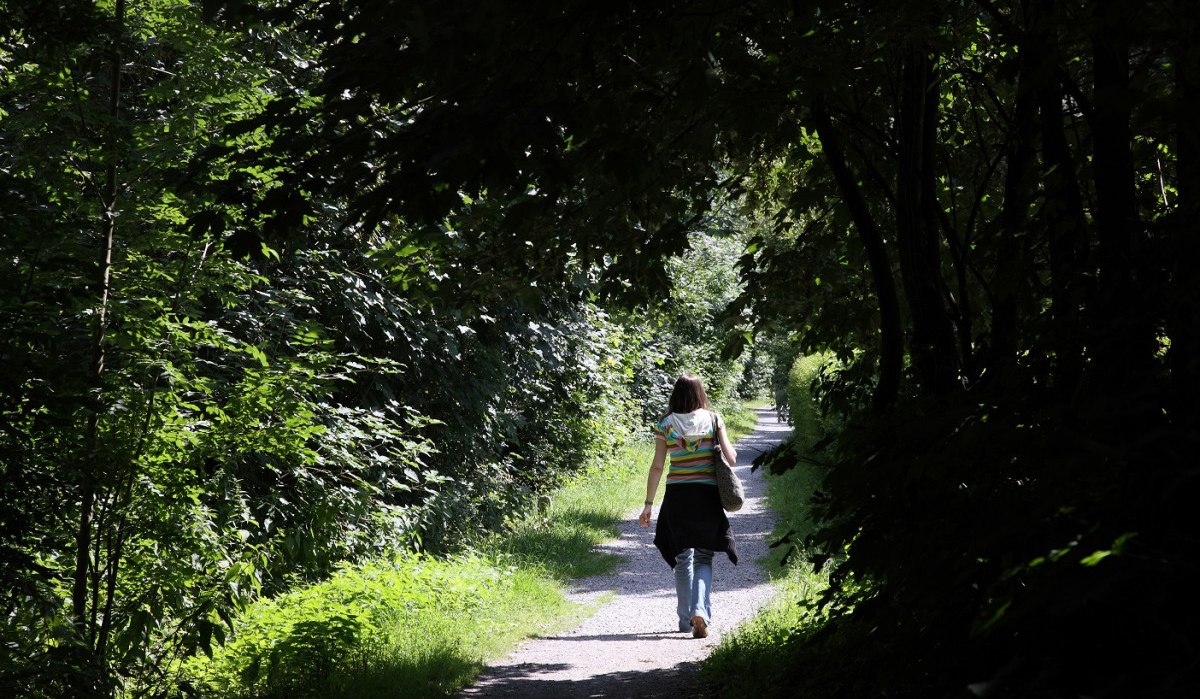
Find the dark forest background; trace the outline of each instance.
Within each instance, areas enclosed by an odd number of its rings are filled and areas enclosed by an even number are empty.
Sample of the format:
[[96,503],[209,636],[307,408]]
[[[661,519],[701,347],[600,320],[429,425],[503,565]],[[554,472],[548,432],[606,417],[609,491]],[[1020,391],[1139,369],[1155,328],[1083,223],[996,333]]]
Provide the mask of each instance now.
[[[1200,431],[1199,49],[1196,10],[1185,0],[794,2],[244,2],[8,0],[0,8],[0,606],[0,685],[49,694],[168,686],[155,673],[219,640],[237,607],[387,546],[449,551],[469,527],[496,527],[591,451],[626,437],[658,410],[676,372],[699,370],[720,400],[763,391],[775,363],[826,351],[831,357],[812,390],[842,428],[828,437],[827,478],[812,506],[823,527],[797,551],[832,576],[809,630],[788,640],[785,694],[801,696],[1190,696],[1199,685],[1195,522]],[[784,449],[768,468],[802,467],[808,455]]]

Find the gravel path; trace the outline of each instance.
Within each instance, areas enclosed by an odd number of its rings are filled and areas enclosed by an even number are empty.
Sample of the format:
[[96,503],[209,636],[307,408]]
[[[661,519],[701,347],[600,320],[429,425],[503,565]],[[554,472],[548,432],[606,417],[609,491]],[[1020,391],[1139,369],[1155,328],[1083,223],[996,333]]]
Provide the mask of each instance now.
[[699,664],[728,631],[755,613],[774,593],[757,561],[766,554],[775,519],[765,506],[766,480],[761,472],[750,473],[751,460],[787,437],[790,427],[777,423],[773,411],[759,409],[757,429],[737,442],[739,460],[736,469],[746,488],[747,502],[741,511],[729,515],[741,563],[734,567],[722,553],[715,556],[710,633],[704,640],[676,630],[673,574],[652,543],[654,527],[642,528],[636,523],[640,508],[620,523],[620,537],[601,546],[603,550],[624,556],[626,562],[612,574],[578,580],[569,595],[573,600],[590,604],[607,591],[617,595],[578,627],[568,632],[529,640],[507,658],[488,667],[462,697],[645,697],[696,696],[699,692],[697,673]]

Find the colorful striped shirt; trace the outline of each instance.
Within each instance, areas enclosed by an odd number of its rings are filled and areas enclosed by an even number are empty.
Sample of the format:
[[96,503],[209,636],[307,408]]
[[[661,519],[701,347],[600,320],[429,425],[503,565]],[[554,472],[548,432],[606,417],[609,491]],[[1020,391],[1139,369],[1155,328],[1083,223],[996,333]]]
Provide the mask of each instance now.
[[682,483],[716,484],[713,462],[715,437],[712,428],[698,440],[685,439],[678,435],[668,416],[654,425],[653,429],[656,439],[664,440],[668,449],[670,464],[667,476],[667,485]]

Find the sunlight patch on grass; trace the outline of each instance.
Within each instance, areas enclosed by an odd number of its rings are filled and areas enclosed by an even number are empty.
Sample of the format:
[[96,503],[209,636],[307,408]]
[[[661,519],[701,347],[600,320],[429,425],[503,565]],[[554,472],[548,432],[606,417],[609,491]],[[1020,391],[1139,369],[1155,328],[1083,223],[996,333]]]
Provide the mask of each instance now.
[[481,541],[476,551],[443,558],[409,554],[343,567],[328,580],[270,599],[259,600],[237,619],[231,640],[215,649],[212,659],[200,655],[185,662],[183,676],[206,697],[447,697],[470,682],[489,660],[502,656],[524,638],[569,629],[613,597],[609,594],[586,606],[570,603],[564,595],[564,581],[611,571],[620,558],[597,551],[597,545],[617,535],[617,523],[641,502],[653,446],[644,442],[617,451],[608,465],[590,468],[552,495],[546,513],[531,512],[506,533]]
[[330,579],[275,598],[260,600],[236,621],[234,638],[216,649],[211,659],[200,656],[188,660],[183,675],[205,695],[221,697],[343,697],[421,697],[445,695],[469,681],[487,659],[510,648],[520,638],[554,629],[578,613],[579,608],[565,600],[559,584],[536,573],[492,558],[469,554],[442,559],[406,553],[393,558],[344,567]]
[[488,538],[477,545],[480,550],[487,553],[511,557],[521,565],[538,568],[559,581],[608,573],[620,562],[620,557],[596,550],[598,545],[617,536],[619,523],[643,501],[646,474],[653,455],[653,445],[644,441],[622,447],[613,454],[610,463],[589,468],[551,495],[546,513],[532,512],[511,527],[510,532]]
[[[201,655],[185,660],[180,676],[202,696],[219,698],[252,697],[384,697],[393,698],[450,696],[471,682],[488,661],[503,656],[525,638],[570,629],[616,595],[610,593],[587,605],[571,603],[563,591],[568,580],[611,572],[621,558],[599,551],[597,545],[618,536],[618,523],[640,507],[644,496],[647,471],[654,453],[653,443],[644,439],[615,450],[550,495],[543,509],[532,509],[502,532],[477,541],[469,552],[440,558],[410,553],[341,567],[331,578],[252,605],[235,620],[234,633],[208,657]],[[732,408],[727,417],[733,435],[753,430],[754,412]]]
[[740,405],[720,412],[721,417],[727,427],[730,439],[734,441],[754,431],[757,424],[757,414],[747,406]]

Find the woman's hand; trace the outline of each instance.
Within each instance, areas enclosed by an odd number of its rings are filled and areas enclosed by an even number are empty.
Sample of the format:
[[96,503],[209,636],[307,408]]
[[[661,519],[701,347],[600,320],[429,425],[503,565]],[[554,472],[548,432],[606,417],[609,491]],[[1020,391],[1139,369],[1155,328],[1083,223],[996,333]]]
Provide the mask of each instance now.
[[656,446],[654,458],[648,473],[646,491],[643,510],[639,517],[639,522],[642,527],[648,527],[651,521],[652,507],[663,471],[667,455],[667,450],[665,441],[661,434],[656,434]]

